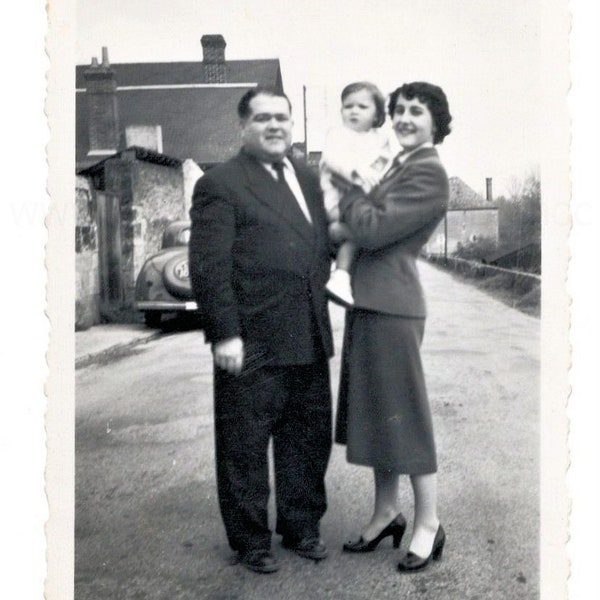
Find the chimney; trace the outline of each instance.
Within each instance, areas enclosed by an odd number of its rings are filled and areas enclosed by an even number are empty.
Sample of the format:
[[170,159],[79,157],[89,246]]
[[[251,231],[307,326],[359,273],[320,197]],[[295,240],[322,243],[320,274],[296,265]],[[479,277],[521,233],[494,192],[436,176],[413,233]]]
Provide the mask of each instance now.
[[493,202],[492,185],[492,178],[486,178],[486,200],[489,202]]
[[119,143],[119,125],[115,73],[110,67],[107,48],[102,47],[102,62],[99,66],[97,59],[93,57],[90,67],[84,72],[84,79],[86,83],[86,96],[88,104],[88,126],[89,144],[88,157],[104,157],[109,156],[117,151]]
[[226,71],[225,52],[226,42],[221,34],[213,35],[202,35],[201,42],[203,49],[203,63],[206,83],[226,83]]

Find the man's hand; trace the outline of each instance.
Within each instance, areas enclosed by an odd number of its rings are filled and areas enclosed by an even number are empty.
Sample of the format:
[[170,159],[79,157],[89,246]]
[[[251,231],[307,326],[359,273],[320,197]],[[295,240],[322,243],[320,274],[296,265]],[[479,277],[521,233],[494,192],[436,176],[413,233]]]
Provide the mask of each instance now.
[[213,351],[214,361],[217,366],[232,374],[237,375],[242,371],[244,360],[244,343],[240,337],[234,337],[218,342],[213,345]]

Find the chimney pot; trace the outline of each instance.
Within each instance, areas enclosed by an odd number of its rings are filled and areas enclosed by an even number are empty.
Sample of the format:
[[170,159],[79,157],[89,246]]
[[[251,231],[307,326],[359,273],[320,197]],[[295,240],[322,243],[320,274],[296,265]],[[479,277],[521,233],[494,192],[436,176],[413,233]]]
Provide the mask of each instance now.
[[220,34],[208,34],[201,37],[201,43],[205,52],[208,49],[220,49],[224,51],[226,44],[224,37]]
[[91,67],[93,68],[97,68],[98,66],[98,61],[97,57],[93,56],[91,60]]
[[489,178],[486,178],[486,199],[489,203],[493,201],[492,186],[492,178],[487,177]]
[[105,67],[109,67],[110,65],[108,57],[108,51],[107,47],[102,47],[102,66]]

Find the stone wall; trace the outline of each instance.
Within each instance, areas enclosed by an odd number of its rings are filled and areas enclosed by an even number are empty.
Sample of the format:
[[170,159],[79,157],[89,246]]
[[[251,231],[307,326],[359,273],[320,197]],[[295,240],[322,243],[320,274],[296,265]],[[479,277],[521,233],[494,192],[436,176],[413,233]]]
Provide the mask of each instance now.
[[[146,259],[160,249],[164,230],[167,224],[173,221],[187,219],[184,178],[181,161],[163,160],[156,153],[149,158],[138,156],[136,149],[129,149],[107,159],[88,172],[90,179],[79,178],[77,191],[78,289],[78,309],[89,321],[88,314],[92,315],[92,324],[99,322],[99,318],[111,321],[128,321],[135,317],[134,308],[136,279]],[[105,222],[106,231],[98,231],[98,222]],[[90,187],[92,180],[99,190]],[[91,307],[90,295],[94,295]],[[90,291],[92,283],[96,286]]]
[[76,305],[75,324],[76,330],[86,329],[100,322],[100,293],[98,243],[94,197],[93,192],[86,178],[79,176],[76,179],[76,213],[75,246],[76,285],[75,296]]
[[[146,162],[138,161],[135,165],[133,172],[133,201],[137,211],[137,220],[139,228],[136,232],[140,243],[144,245],[144,251],[147,256],[158,251],[161,247],[162,235],[167,224],[176,220],[185,220],[189,217],[186,213],[183,173],[181,167],[177,168],[164,166]],[[136,275],[142,265],[138,263],[136,267]]]
[[[498,227],[498,208],[489,209],[478,209],[448,210],[447,215],[447,230],[448,234],[447,251],[449,255],[456,251],[459,243],[463,244],[485,238],[498,242],[499,238]],[[443,220],[431,236],[424,249],[427,254],[444,254],[444,234],[445,224]]]
[[184,181],[181,167],[172,167],[138,160],[127,163],[131,189],[127,197],[122,196],[121,214],[122,220],[122,237],[123,245],[122,266],[124,286],[124,301],[127,306],[132,305],[134,297],[135,281],[147,257],[157,252],[161,248],[162,234],[167,224],[171,221],[185,219]]
[[498,211],[495,207],[489,209],[467,210],[457,210],[449,211],[448,215],[449,221],[449,251],[454,252],[457,248],[458,243],[464,244],[485,238],[498,243]]

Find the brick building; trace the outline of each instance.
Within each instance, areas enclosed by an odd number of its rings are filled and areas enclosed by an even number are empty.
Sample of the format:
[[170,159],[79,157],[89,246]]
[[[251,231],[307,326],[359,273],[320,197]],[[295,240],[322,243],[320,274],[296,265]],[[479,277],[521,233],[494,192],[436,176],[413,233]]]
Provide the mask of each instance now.
[[226,43],[222,35],[205,35],[201,37],[202,60],[187,62],[110,64],[107,49],[103,47],[101,62],[93,58],[90,65],[76,66],[76,135],[77,203],[76,244],[77,257],[76,326],[83,328],[103,320],[130,319],[135,280],[145,258],[157,250],[165,223],[187,217],[194,183],[203,171],[231,157],[239,148],[239,129],[236,111],[238,100],[247,90],[257,85],[267,85],[283,91],[279,59],[225,60]]
[[139,139],[159,138],[152,142],[152,149],[180,159],[191,158],[203,169],[224,161],[239,149],[239,133],[236,115],[237,102],[244,92],[257,85],[266,85],[283,91],[279,59],[225,60],[226,43],[222,35],[205,35],[201,38],[203,61],[155,63],[132,63],[110,64],[107,49],[103,48],[101,64],[94,57],[90,65],[76,66],[76,160],[78,169],[86,167],[109,155],[130,145],[144,146]]

